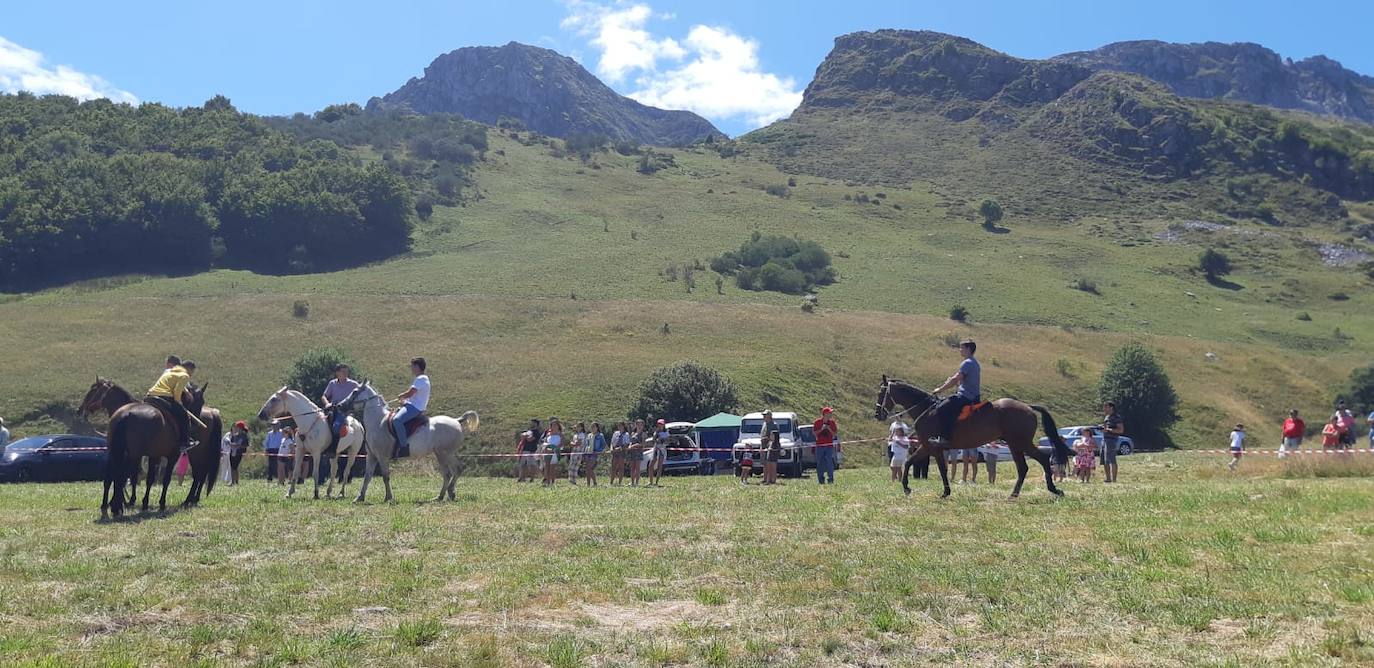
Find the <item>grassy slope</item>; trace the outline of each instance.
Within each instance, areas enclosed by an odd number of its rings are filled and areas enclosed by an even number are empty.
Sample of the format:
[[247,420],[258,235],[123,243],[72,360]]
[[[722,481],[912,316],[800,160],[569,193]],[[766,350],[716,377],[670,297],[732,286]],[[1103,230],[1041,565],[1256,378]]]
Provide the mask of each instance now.
[[[1239,232],[1191,233],[1184,243],[1159,243],[1153,236],[1178,219],[1165,207],[1159,218],[1021,219],[1012,206],[1006,235],[990,235],[971,222],[968,208],[927,186],[887,188],[881,206],[842,199],[876,190],[803,175],[787,200],[758,189],[788,178],[762,162],[675,150],[679,167],[650,176],[635,173],[635,159],[599,154],[592,165],[550,158],[546,146],[524,146],[493,134],[492,154],[476,176],[484,199],[463,209],[440,209],[418,232],[413,256],[339,273],[281,278],[222,271],[192,277],[68,288],[0,302],[0,344],[6,373],[0,377],[0,413],[12,421],[72,404],[97,372],[138,387],[151,381],[162,353],[170,349],[198,357],[215,401],[238,417],[255,411],[290,359],[308,346],[328,343],[348,347],[387,387],[401,385],[404,359],[422,353],[434,361],[440,409],[478,408],[494,434],[483,447],[497,447],[529,415],[615,417],[627,406],[635,384],[649,369],[691,356],[721,367],[742,385],[747,401],[802,408],[835,401],[851,422],[866,418],[878,373],[891,371],[929,385],[942,379],[953,361],[940,339],[970,333],[983,341],[990,391],[1051,403],[1067,422],[1091,417],[1091,386],[1115,345],[1144,334],[1161,351],[1185,401],[1180,443],[1202,445],[1238,418],[1264,425],[1294,403],[1316,415],[1345,367],[1367,357],[1370,294],[1350,288],[1355,272],[1325,269],[1297,235],[1320,235],[1315,228],[1266,236]],[[796,297],[739,291],[729,284],[717,295],[709,272],[699,272],[695,293],[659,274],[668,263],[708,258],[741,242],[754,229],[821,240],[834,254],[843,280],[821,292],[822,315],[802,315]],[[1187,271],[1202,244],[1229,244],[1238,262],[1237,291],[1211,287]],[[971,310],[976,326],[970,331],[941,317],[956,302]],[[1096,280],[1103,294],[1097,297],[1068,287],[1077,276]],[[309,300],[312,316],[302,321],[289,316],[295,299]],[[1341,303],[1323,297],[1343,288],[1354,298]],[[1357,334],[1353,342],[1333,339],[1333,328]],[[1068,360],[1071,378],[1055,372],[1059,358]],[[1298,309],[1312,313],[1312,323],[1293,318]],[[1222,358],[1217,366],[1202,360],[1210,350]],[[674,333],[664,338],[656,330],[666,320]]]
[[458,504],[415,504],[438,486],[435,475],[401,477],[398,504],[361,507],[280,498],[280,488],[254,480],[239,488],[219,488],[202,509],[118,526],[93,522],[94,484],[0,486],[0,661],[8,665],[554,665],[914,665],[1333,665],[1373,662],[1374,597],[1374,489],[1366,478],[1282,480],[1273,462],[1248,459],[1241,476],[1224,475],[1219,458],[1174,453],[1128,457],[1120,486],[1068,484],[1068,497],[1056,503],[1039,487],[1009,506],[1006,465],[996,486],[961,487],[949,502],[936,502],[933,483],[917,483],[917,496],[905,500],[879,469],[847,470],[831,489],[797,481],[778,488],[740,487],[725,478],[674,478],[662,489],[541,489],[493,479],[464,479]]

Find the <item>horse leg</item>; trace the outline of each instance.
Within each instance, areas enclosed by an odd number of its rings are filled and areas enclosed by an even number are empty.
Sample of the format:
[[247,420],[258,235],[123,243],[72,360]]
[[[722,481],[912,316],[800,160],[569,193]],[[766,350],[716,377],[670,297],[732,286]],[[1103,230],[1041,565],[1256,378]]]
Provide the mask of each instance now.
[[1025,453],[1021,447],[1011,449],[1011,451],[1017,472],[1017,479],[1010,497],[1013,499],[1018,498],[1028,471],[1028,466],[1025,460]]
[[319,472],[321,467],[322,453],[312,458],[312,471],[311,471],[313,487],[313,496],[316,501],[320,498],[319,489]]
[[936,462],[939,470],[943,487],[943,492],[940,498],[948,498],[951,493],[946,461],[944,450],[933,450],[932,455]]
[[389,469],[390,465],[390,461],[385,461],[380,463],[382,477],[385,491],[384,502],[393,502],[394,499],[390,482],[390,473]]
[[1028,450],[1028,454],[1036,460],[1041,465],[1044,472],[1048,490],[1057,496],[1062,496],[1063,492],[1054,483],[1051,465],[1048,457],[1032,444],[1032,447]]
[[375,452],[370,452],[358,496],[355,498],[354,502],[359,504],[364,503],[368,487],[374,473],[379,464],[379,460]]
[[159,503],[159,514],[165,514],[166,510],[166,499],[168,490],[172,476],[173,470],[173,464],[169,457],[166,465],[162,466],[162,479],[161,483],[162,487]]
[[125,505],[132,506],[136,504],[138,499],[137,488],[142,465],[142,458],[135,458],[132,467],[125,465],[128,472],[127,476],[121,475],[117,483],[119,486],[121,494],[125,494],[125,485],[128,484],[127,497],[127,501]]
[[914,461],[918,454],[927,450],[927,447],[923,444],[919,444],[915,451],[909,453],[907,458],[903,465],[902,484],[904,495],[910,496],[911,492],[909,485],[909,474]]
[[142,511],[146,513],[149,507],[151,489],[153,481],[157,471],[157,458],[149,455],[148,460],[148,469],[145,481],[145,491],[142,503]]
[[444,481],[440,491],[440,501],[446,495],[449,501],[457,500],[454,489],[456,482],[458,464],[455,453],[451,452],[439,454],[444,471]]
[[303,444],[297,444],[293,456],[292,469],[288,485],[287,498],[293,497],[297,479],[299,476],[303,458]]

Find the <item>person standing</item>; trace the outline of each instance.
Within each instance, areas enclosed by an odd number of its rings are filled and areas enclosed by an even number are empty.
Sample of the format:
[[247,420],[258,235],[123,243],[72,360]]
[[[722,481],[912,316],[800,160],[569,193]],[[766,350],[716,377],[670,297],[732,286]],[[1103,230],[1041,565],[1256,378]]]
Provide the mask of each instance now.
[[894,422],[890,431],[889,444],[891,477],[892,481],[899,481],[909,452],[910,443],[905,425]]
[[781,456],[782,450],[779,431],[775,430],[768,434],[766,441],[766,447],[764,451],[764,475],[763,484],[768,485],[772,485],[777,484],[777,480],[778,464]]
[[653,449],[650,464],[650,478],[649,487],[661,487],[661,480],[666,463],[668,443],[670,439],[670,434],[666,426],[666,420],[659,418],[656,423],[653,438]]
[[1280,459],[1285,458],[1289,452],[1299,451],[1305,434],[1305,422],[1299,417],[1299,413],[1296,409],[1292,409],[1282,426],[1281,444],[1278,455]]
[[404,402],[392,419],[396,438],[396,456],[403,457],[408,454],[408,437],[406,431],[406,423],[420,416],[426,409],[431,395],[431,384],[426,372],[427,364],[423,357],[416,357],[411,360],[410,366],[413,379],[410,387],[404,392],[397,396],[397,400]]
[[557,478],[557,467],[559,460],[560,449],[563,443],[563,429],[561,423],[557,417],[551,417],[549,421],[549,427],[543,438],[542,445],[543,459],[544,487],[553,487]]
[[568,449],[567,466],[568,479],[571,484],[576,486],[587,442],[587,432],[585,422],[576,422]]
[[1084,428],[1079,439],[1076,443],[1074,449],[1076,453],[1075,460],[1075,471],[1080,483],[1087,483],[1091,481],[1092,472],[1095,467],[1096,461],[1095,451],[1096,447],[1096,439],[1093,430],[1089,428]]
[[267,482],[272,482],[276,479],[278,468],[278,454],[280,450],[283,438],[282,430],[274,425],[268,432],[264,440],[263,446],[267,457],[266,472]]
[[837,422],[832,418],[833,408],[826,406],[821,409],[821,417],[813,422],[813,430],[816,440],[815,451],[817,480],[819,484],[834,484],[834,476],[836,464],[836,451],[839,446]]
[[599,422],[595,421],[591,425],[591,429],[586,438],[585,453],[583,457],[583,475],[589,486],[599,486],[596,473],[599,457],[607,448],[607,441]]
[[1354,415],[1348,408],[1345,401],[1340,401],[1333,416],[1336,422],[1340,435],[1340,444],[1342,449],[1346,449],[1354,446],[1355,442],[1356,421]]
[[241,420],[235,422],[229,436],[230,448],[230,462],[231,476],[230,485],[236,487],[239,483],[239,469],[243,458],[249,446],[249,438],[246,423]]
[[233,475],[232,459],[233,443],[233,430],[226,434],[221,438],[221,451],[220,476],[221,482],[232,485]]
[[962,470],[962,482],[968,484],[976,484],[978,452],[977,448],[967,448],[961,450],[961,460],[963,465]]
[[1322,432],[1322,447],[1324,452],[1339,449],[1341,441],[1341,436],[1336,416],[1333,415],[1324,426]]
[[617,423],[611,438],[610,447],[611,456],[609,477],[611,486],[618,486],[623,485],[625,475],[626,457],[630,437],[629,428],[625,420]]
[[1229,449],[1232,459],[1228,466],[1231,471],[1235,471],[1243,455],[1245,434],[1243,424],[1237,423],[1234,430],[1230,434],[1230,444]]
[[296,445],[294,427],[287,426],[282,429],[282,437],[277,458],[279,467],[278,485],[286,485],[287,479],[296,473],[291,469]]
[[543,431],[538,418],[532,418],[530,422],[529,429],[520,433],[517,439],[516,455],[517,459],[517,482],[533,482],[538,465],[538,451]]
[[1005,441],[997,441],[990,444],[986,449],[982,450],[983,459],[987,472],[987,483],[991,485],[995,484],[997,468],[997,464],[999,460],[999,449],[1006,446]]
[[1102,424],[1103,439],[1102,460],[1104,471],[1104,483],[1113,483],[1117,481],[1117,462],[1120,444],[1120,436],[1124,434],[1124,422],[1117,411],[1117,407],[1114,402],[1109,401],[1104,404],[1103,409],[1105,413]]
[[637,419],[630,437],[627,450],[627,462],[630,468],[631,486],[638,488],[643,469],[643,462],[648,435],[646,431],[644,419]]
[[10,440],[10,432],[6,426],[3,418],[0,418],[0,450],[3,450]]

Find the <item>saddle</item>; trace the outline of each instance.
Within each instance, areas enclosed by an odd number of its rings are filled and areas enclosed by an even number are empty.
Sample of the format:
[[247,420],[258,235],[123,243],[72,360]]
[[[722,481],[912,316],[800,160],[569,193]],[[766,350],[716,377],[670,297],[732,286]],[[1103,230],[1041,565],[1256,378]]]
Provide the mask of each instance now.
[[154,396],[150,395],[145,397],[143,403],[154,408],[162,414],[165,424],[173,431],[176,442],[183,442],[184,435],[181,432],[181,428],[175,412],[169,403],[173,400],[158,396]]
[[[429,422],[429,417],[426,412],[421,412],[419,415],[407,422],[405,426],[407,439],[412,436]],[[395,426],[393,420],[397,411],[393,410],[388,413],[385,423],[388,431],[392,437],[396,436]]]
[[963,407],[957,417],[956,421],[962,422],[970,418],[975,413],[988,406],[990,402],[985,401],[974,404],[971,404]]

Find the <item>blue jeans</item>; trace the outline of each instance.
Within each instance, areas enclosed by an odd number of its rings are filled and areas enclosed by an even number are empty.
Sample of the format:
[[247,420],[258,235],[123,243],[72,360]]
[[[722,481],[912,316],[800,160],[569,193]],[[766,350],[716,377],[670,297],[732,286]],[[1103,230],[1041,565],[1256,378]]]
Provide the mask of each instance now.
[[341,429],[346,423],[348,415],[344,410],[336,409],[333,414],[332,421],[332,426],[333,432],[331,436],[339,434]]
[[410,420],[420,415],[421,411],[411,403],[405,403],[397,412],[392,421],[396,433],[397,449],[398,452],[408,446],[405,424]]
[[816,471],[819,484],[834,483],[835,459],[835,450],[833,446],[831,447],[815,447],[816,459]]

